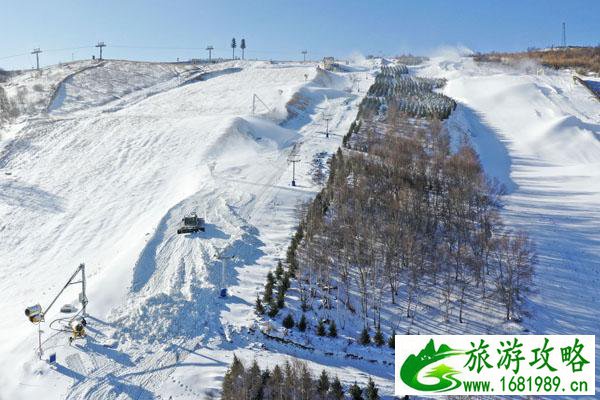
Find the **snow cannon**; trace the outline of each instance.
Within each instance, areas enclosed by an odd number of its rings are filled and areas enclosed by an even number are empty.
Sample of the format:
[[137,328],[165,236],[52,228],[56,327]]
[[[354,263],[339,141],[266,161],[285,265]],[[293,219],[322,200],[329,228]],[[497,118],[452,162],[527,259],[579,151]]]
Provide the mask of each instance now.
[[77,339],[82,338],[85,336],[85,328],[87,324],[86,319],[82,317],[80,318],[76,318],[70,321],[71,333],[72,335],[69,339],[70,342]]
[[29,318],[30,322],[35,323],[39,323],[39,322],[43,321],[43,315],[42,308],[40,304],[36,304],[25,309],[25,315]]
[[200,231],[205,232],[205,222],[203,218],[199,218],[196,213],[193,212],[186,216],[182,219],[182,223],[180,227],[177,231],[178,234],[192,233]]

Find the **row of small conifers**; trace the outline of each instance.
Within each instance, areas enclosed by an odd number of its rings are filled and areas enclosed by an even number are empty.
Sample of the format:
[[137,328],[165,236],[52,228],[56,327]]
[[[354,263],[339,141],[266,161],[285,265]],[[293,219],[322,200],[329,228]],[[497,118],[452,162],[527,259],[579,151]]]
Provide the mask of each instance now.
[[433,90],[443,87],[445,83],[445,79],[434,79],[410,76],[405,65],[383,66],[381,72],[377,75],[375,82],[370,88],[366,98],[362,105],[363,109],[379,112],[392,103],[402,112],[413,117],[423,118],[430,117],[440,119],[446,119],[456,107],[455,101],[448,97]]

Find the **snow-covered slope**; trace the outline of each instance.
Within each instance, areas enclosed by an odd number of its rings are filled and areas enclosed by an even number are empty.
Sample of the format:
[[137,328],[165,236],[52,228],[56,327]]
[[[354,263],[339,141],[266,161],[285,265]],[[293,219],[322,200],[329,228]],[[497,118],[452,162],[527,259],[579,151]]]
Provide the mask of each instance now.
[[[11,127],[0,143],[0,310],[4,315],[0,323],[0,398],[152,398],[158,394],[201,399],[206,389],[216,389],[234,351],[246,358],[259,357],[269,364],[284,356],[267,351],[259,338],[247,329],[253,325],[253,300],[268,271],[283,254],[296,219],[294,207],[319,189],[309,178],[310,161],[317,152],[334,152],[355,116],[362,93],[351,92],[352,77],[365,74],[366,68],[335,74],[319,71],[311,64],[252,62],[223,63],[213,67],[199,80],[192,70],[185,80],[167,66],[111,62],[66,78],[51,103],[49,116],[26,119]],[[86,262],[88,277],[89,337],[69,347],[66,334],[44,327],[45,356],[56,351],[58,363],[53,367],[35,357],[36,329],[23,316],[23,307],[40,301],[45,307],[80,262]],[[176,235],[176,229],[182,216],[193,209],[208,220],[204,234]],[[291,152],[303,161],[296,166],[298,186],[290,187],[291,166],[287,161]],[[76,300],[77,290],[73,287],[47,317],[48,322],[58,317],[61,303]],[[329,125],[333,134],[328,140],[323,136],[323,112],[334,116]],[[269,109],[257,102],[257,116],[250,115],[255,93]],[[230,295],[225,300],[218,297],[220,287],[227,287]],[[234,257],[221,262],[216,255]],[[345,381],[354,380],[351,369]],[[330,364],[316,358],[316,364]],[[294,350],[279,349],[284,354]]]
[[[427,76],[445,77],[449,81],[443,92],[458,101],[460,105],[447,123],[454,134],[470,136],[488,173],[502,181],[507,187],[505,216],[510,227],[529,231],[536,244],[539,257],[535,279],[535,291],[530,300],[531,316],[523,322],[532,333],[595,334],[600,333],[600,239],[598,235],[600,231],[600,104],[582,85],[575,83],[569,71],[553,71],[540,68],[512,68],[491,64],[476,65],[470,58],[446,57],[434,59],[418,73]],[[600,390],[599,371],[600,347],[596,344],[596,391]]]

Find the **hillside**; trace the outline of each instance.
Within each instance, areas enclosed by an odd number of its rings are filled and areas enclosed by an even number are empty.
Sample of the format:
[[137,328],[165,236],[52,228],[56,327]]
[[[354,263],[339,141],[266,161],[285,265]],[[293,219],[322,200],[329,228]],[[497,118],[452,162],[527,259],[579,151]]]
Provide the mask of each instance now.
[[[318,72],[314,64],[239,62],[217,64],[197,79],[167,65],[110,62],[74,73],[51,68],[41,76],[56,76],[43,87],[59,86],[31,99],[36,109],[22,115],[3,132],[0,150],[1,281],[0,302],[3,311],[0,378],[1,398],[65,398],[149,397],[178,391],[189,396],[219,387],[218,376],[222,376],[236,348],[251,358],[256,340],[243,334],[253,324],[252,303],[258,284],[282,253],[295,221],[295,204],[314,195],[318,187],[309,177],[313,155],[334,152],[355,115],[361,94],[351,90],[353,76],[370,72],[370,65],[356,65],[347,73]],[[33,326],[22,315],[23,306],[39,302],[45,307],[81,261],[86,263],[88,276],[89,337],[69,347],[66,336],[44,327],[44,347],[57,354],[57,369],[36,359],[37,335]],[[207,232],[199,235],[177,235],[175,231],[183,215],[193,209],[207,219]],[[291,165],[287,161],[291,151],[303,161],[296,165],[297,187],[291,187]],[[77,292],[74,288],[46,318],[54,321],[63,302],[75,302]],[[329,140],[324,136],[323,112],[331,115]],[[257,115],[251,115],[254,93],[269,107],[257,106]],[[229,297],[223,299],[218,296],[221,287],[228,287]],[[222,263],[214,257],[220,254],[235,257]],[[195,393],[182,382],[193,378]],[[9,81],[5,85],[15,88],[21,81]],[[50,104],[47,116],[39,107]]]
[[[503,183],[507,190],[503,215],[510,226],[527,230],[535,241],[538,257],[534,285],[535,292],[529,299],[530,316],[523,321],[523,326],[532,333],[579,334],[597,334],[600,330],[599,304],[600,268],[598,231],[600,227],[600,122],[597,100],[581,85],[574,82],[568,71],[547,69],[528,71],[518,67],[509,67],[496,64],[477,64],[470,58],[447,55],[433,59],[417,73],[423,76],[443,77],[449,81],[442,91],[458,101],[458,107],[448,121],[448,127],[458,139],[464,135],[471,140],[479,154],[486,172]],[[596,362],[596,392],[599,387],[599,362]],[[599,348],[597,342],[595,355],[598,361]]]

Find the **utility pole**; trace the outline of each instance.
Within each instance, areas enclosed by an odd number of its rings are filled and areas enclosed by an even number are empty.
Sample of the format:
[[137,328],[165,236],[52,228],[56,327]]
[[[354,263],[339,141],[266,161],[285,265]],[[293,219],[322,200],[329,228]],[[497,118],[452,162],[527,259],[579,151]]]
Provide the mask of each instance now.
[[98,43],[95,47],[99,48],[99,60],[102,60],[102,48],[107,46],[106,45],[104,42],[98,42]]
[[291,185],[294,186],[296,186],[295,175],[295,164],[301,161],[300,160],[296,155],[291,155],[289,159],[288,157],[288,162],[291,162],[293,166],[293,172]]
[[30,53],[36,55],[36,69],[39,70],[39,53],[43,52],[39,49],[41,48],[36,48]]
[[301,53],[303,54],[303,62],[307,62],[306,61],[307,50],[303,50]]
[[565,48],[566,48],[566,24],[564,21],[562,24],[562,47]]
[[212,50],[214,50],[214,47],[212,45],[208,45],[206,49],[209,53],[209,55],[208,59],[209,63],[211,62],[211,58]]
[[325,135],[326,133],[326,138],[329,138],[329,133],[328,129],[329,121],[332,120],[332,116],[328,114],[323,114],[323,120],[327,121],[326,122],[326,128]]

